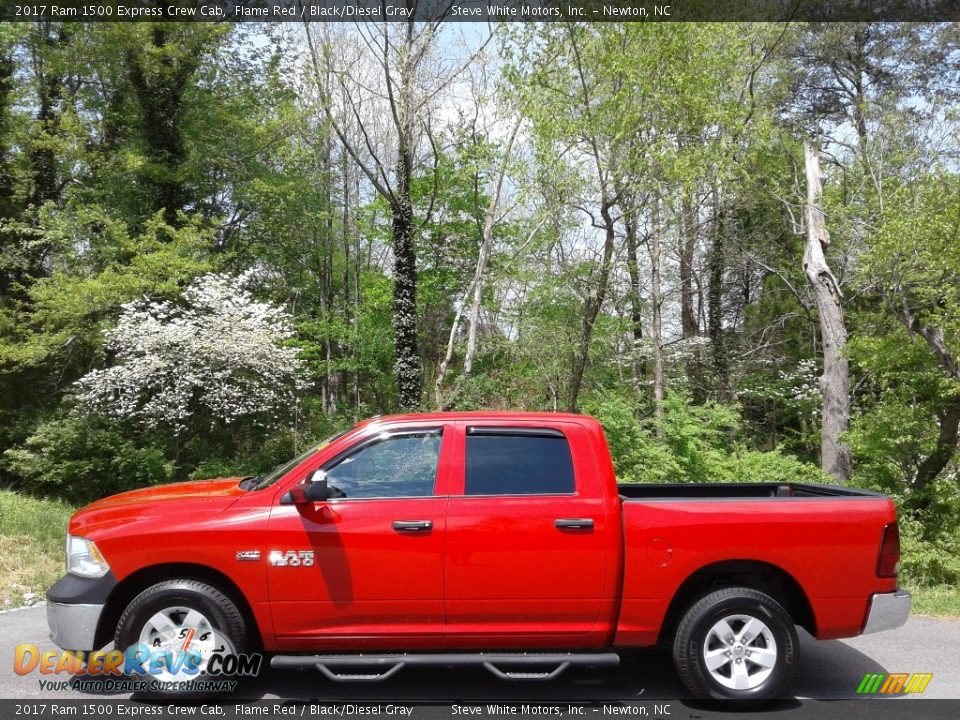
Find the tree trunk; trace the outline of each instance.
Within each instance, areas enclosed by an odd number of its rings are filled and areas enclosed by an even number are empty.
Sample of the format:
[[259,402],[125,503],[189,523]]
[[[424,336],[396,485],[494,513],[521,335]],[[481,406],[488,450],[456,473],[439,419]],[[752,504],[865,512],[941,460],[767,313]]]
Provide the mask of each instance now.
[[714,191],[714,201],[715,223],[712,247],[709,260],[708,317],[708,333],[711,341],[713,368],[716,375],[717,397],[722,402],[729,397],[729,370],[722,324],[722,308],[723,294],[722,289],[725,266],[725,244],[727,228],[724,209],[720,205],[719,193]]
[[635,381],[644,378],[647,372],[646,362],[640,359],[638,351],[643,337],[643,322],[638,255],[637,223],[636,208],[631,208],[624,214],[624,221],[627,251],[627,264],[630,283],[630,290],[629,294],[631,323],[633,339],[633,374]]
[[699,331],[694,305],[693,266],[697,234],[695,216],[695,210],[692,197],[686,195],[682,204],[682,223],[683,231],[679,256],[679,271],[681,290],[681,323],[682,337],[686,339],[695,337]]
[[476,348],[480,309],[484,287],[484,275],[492,244],[493,215],[488,211],[483,231],[483,237],[480,245],[475,273],[471,287],[468,322],[468,333],[467,344],[464,359],[463,375],[465,379],[471,375]]
[[567,407],[570,412],[577,412],[579,392],[582,386],[583,377],[588,360],[593,328],[604,301],[607,289],[615,241],[615,227],[610,211],[613,203],[605,197],[601,202],[600,213],[604,221],[605,239],[600,271],[595,295],[587,297],[582,314],[578,348],[575,354]]
[[[953,400],[937,411],[939,429],[936,447],[932,453],[920,463],[912,487],[916,490],[922,490],[929,486],[947,466],[957,451],[958,437],[960,433],[960,400]],[[955,380],[960,380],[960,366],[946,344],[942,328],[924,324],[913,316],[912,312],[905,305],[897,309],[896,315],[908,330],[922,337],[942,370]],[[929,497],[921,501],[921,508],[929,504]]]
[[662,336],[662,310],[663,296],[661,285],[660,261],[661,257],[660,242],[660,197],[654,197],[652,202],[651,215],[651,229],[649,243],[649,249],[651,264],[652,333],[654,366],[653,390],[654,398],[654,414],[657,421],[656,432],[658,438],[663,438],[663,432],[661,424],[663,417],[664,383],[664,370]]
[[803,269],[816,298],[823,350],[823,371],[820,381],[823,402],[821,436],[821,468],[842,483],[849,482],[852,469],[850,446],[841,441],[841,435],[849,429],[850,405],[848,360],[842,355],[847,338],[839,286],[826,261],[825,250],[830,241],[821,206],[822,192],[818,151],[810,142],[804,142],[804,153],[807,188],[806,225],[807,236],[803,258]]
[[[467,305],[467,299],[472,295],[475,279],[473,280],[466,290],[463,301],[457,310],[450,329],[445,354],[439,366],[434,385],[434,394],[436,409],[440,411],[446,410],[453,398],[443,399],[443,386],[450,363],[453,357],[456,338],[464,311]],[[459,389],[459,383],[450,396],[455,397]]]
[[392,229],[394,257],[394,301],[395,367],[401,408],[414,409],[419,405],[422,381],[422,365],[418,349],[417,326],[417,282],[415,252],[413,241],[413,211],[409,196],[409,186],[404,190],[403,182],[398,182],[398,201],[393,207]]
[[414,163],[413,88],[414,81],[412,59],[414,40],[414,24],[411,19],[406,26],[403,51],[399,63],[399,96],[395,102],[397,133],[396,187],[391,205],[394,260],[394,305],[395,367],[401,408],[409,410],[419,406],[422,391],[423,369],[418,347],[417,314],[417,270],[413,235],[414,227],[411,183]]
[[[939,427],[939,431],[935,449],[918,467],[917,474],[912,484],[913,490],[922,491],[929,487],[949,463],[957,450],[958,438],[960,434],[960,400],[956,400],[937,412]],[[929,505],[929,499],[925,499],[920,503],[924,506]]]
[[477,263],[472,284],[472,296],[470,304],[469,325],[467,344],[464,360],[463,377],[471,375],[476,347],[477,328],[479,323],[480,304],[482,300],[486,265],[490,255],[502,188],[513,145],[520,126],[519,120],[514,126],[505,149],[505,153],[485,215]]
[[[692,191],[683,198],[681,213],[681,221],[682,233],[679,257],[679,270],[681,289],[681,330],[683,339],[690,339],[698,336],[700,330],[695,306],[694,265],[697,237],[697,208],[696,208]],[[701,359],[699,350],[695,350],[692,357],[686,364],[686,371],[694,402],[699,404],[704,402],[705,398],[701,374]]]
[[391,206],[394,267],[393,321],[395,341],[395,372],[397,379],[400,406],[404,409],[415,409],[420,403],[422,379],[422,363],[419,355],[417,331],[417,277],[415,251],[413,239],[413,209],[411,196],[412,150],[409,145],[410,136],[401,134],[398,149],[395,200]]

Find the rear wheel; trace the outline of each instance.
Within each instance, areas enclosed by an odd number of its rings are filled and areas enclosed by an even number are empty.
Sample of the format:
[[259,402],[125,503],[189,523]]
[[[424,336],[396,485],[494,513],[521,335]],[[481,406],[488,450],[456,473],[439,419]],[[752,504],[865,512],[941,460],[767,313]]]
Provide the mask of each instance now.
[[769,595],[750,588],[732,587],[711,592],[692,605],[685,613],[678,626],[673,645],[673,656],[679,675],[689,690],[698,698],[708,699],[760,700],[780,697],[791,680],[798,658],[798,639],[793,622],[786,610]]

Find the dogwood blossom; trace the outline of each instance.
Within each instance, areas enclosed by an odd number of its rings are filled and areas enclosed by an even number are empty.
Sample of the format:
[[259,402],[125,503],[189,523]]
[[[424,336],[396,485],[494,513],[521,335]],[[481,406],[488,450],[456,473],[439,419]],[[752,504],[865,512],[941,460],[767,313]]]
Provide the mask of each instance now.
[[297,349],[282,344],[293,335],[291,318],[278,306],[255,300],[244,286],[248,275],[237,278],[221,274],[207,274],[186,287],[179,302],[140,299],[124,306],[117,326],[106,331],[106,346],[115,356],[115,365],[91,371],[77,382],[81,407],[118,418],[134,419],[150,427],[167,426],[181,434],[195,418],[230,424],[244,417],[268,424],[282,408],[290,406],[301,366]]

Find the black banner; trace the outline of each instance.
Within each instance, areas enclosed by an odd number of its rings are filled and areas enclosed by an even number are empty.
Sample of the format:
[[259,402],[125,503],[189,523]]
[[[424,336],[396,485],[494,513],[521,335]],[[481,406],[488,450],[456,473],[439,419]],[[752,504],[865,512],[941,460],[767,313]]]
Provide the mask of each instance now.
[[266,720],[341,718],[348,720],[444,720],[468,717],[484,720],[507,717],[548,717],[557,720],[632,718],[639,720],[716,720],[742,717],[791,720],[952,720],[960,715],[960,700],[903,700],[779,701],[758,705],[703,703],[686,700],[627,701],[598,703],[534,701],[459,701],[453,704],[390,703],[262,700],[253,701],[231,700],[188,701],[178,700],[139,702],[93,698],[89,700],[54,700],[50,699],[0,700],[0,716],[5,720],[34,720],[38,718],[70,717],[97,720],[105,718],[148,718],[162,720],[190,718],[236,720],[240,718],[262,718]]
[[525,22],[578,21],[602,22],[769,21],[926,21],[939,22],[960,20],[960,0],[535,0],[35,0],[0,0],[0,21],[112,22],[148,21],[161,22],[348,22],[366,21]]

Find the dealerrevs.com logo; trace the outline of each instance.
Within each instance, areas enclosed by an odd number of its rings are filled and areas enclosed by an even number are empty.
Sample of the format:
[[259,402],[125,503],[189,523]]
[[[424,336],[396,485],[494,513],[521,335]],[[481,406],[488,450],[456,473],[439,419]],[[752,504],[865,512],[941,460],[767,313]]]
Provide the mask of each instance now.
[[41,690],[53,691],[70,689],[97,692],[139,692],[162,693],[227,692],[235,689],[238,681],[229,678],[258,676],[264,657],[258,653],[235,653],[227,640],[207,627],[202,633],[193,628],[177,628],[176,637],[164,638],[162,642],[153,638],[121,650],[96,651],[87,653],[53,650],[41,651],[35,644],[18,644],[14,656],[14,670],[19,676],[37,672],[42,676],[39,682]]

